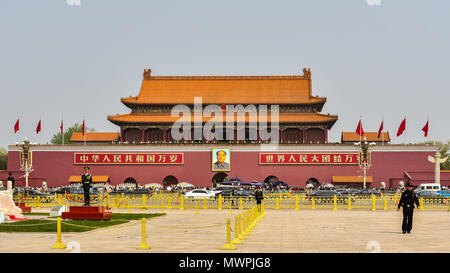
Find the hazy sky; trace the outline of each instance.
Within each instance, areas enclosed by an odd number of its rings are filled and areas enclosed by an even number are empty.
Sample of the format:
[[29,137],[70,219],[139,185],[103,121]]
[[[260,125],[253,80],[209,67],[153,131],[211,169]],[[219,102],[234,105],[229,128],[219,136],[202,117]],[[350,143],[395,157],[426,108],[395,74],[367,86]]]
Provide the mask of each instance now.
[[[404,138],[394,136],[405,114],[407,118],[406,143],[425,141],[421,130],[429,114],[430,120],[429,140],[450,140],[449,111],[450,93],[450,1],[402,0],[381,0],[380,6],[371,6],[364,0],[229,0],[225,1],[207,0],[152,1],[146,0],[80,0],[82,5],[68,5],[66,0],[7,0],[0,3],[0,90],[2,95],[0,129],[0,148],[21,140],[26,136],[34,142],[45,143],[59,130],[61,115],[67,127],[86,118],[86,125],[100,131],[118,131],[118,127],[107,121],[107,115],[130,112],[122,103],[119,98],[138,94],[144,68],[152,68],[152,75],[301,75],[303,67],[311,68],[313,83],[313,94],[328,98],[322,113],[338,114],[339,118],[329,133],[329,141],[339,141],[341,131],[354,131],[361,114],[365,131],[377,131],[384,114],[384,126],[390,133],[394,144],[402,142]],[[42,116],[42,132],[37,136],[34,129]],[[20,131],[15,135],[12,127],[20,116]]]

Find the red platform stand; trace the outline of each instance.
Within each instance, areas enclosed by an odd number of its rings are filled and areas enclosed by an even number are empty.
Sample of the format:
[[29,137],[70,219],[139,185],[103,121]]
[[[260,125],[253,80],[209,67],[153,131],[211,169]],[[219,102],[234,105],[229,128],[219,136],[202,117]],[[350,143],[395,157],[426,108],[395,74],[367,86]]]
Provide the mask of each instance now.
[[112,212],[108,211],[106,211],[104,206],[99,207],[97,206],[70,206],[68,212],[62,212],[62,219],[66,219],[89,220],[110,220],[112,216]]
[[25,203],[16,203],[16,207],[17,205],[22,211],[22,213],[31,213],[31,207],[25,205]]

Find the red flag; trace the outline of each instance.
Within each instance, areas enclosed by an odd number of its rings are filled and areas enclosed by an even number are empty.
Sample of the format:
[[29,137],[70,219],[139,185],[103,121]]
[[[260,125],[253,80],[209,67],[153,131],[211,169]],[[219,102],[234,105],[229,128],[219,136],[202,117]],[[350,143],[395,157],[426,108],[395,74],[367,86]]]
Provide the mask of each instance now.
[[61,120],[60,131],[61,129],[61,135],[63,135],[63,120]]
[[15,124],[14,128],[14,132],[15,134],[18,130],[19,132],[19,119],[18,119]]
[[364,134],[364,132],[362,126],[361,120],[360,120],[357,127],[356,132],[358,134],[361,136],[365,135]]
[[41,130],[41,119],[38,124],[36,130],[36,132],[38,135]]
[[429,122],[427,119],[427,122],[423,128],[422,129],[423,133],[424,131],[424,136],[427,137],[428,133],[428,128]]
[[384,119],[381,124],[379,129],[377,138],[380,138],[383,128]]
[[83,137],[85,134],[85,120],[83,120],[82,129]]
[[406,117],[405,117],[398,129],[397,136],[397,137],[401,135],[402,133],[403,135],[403,133],[406,128]]

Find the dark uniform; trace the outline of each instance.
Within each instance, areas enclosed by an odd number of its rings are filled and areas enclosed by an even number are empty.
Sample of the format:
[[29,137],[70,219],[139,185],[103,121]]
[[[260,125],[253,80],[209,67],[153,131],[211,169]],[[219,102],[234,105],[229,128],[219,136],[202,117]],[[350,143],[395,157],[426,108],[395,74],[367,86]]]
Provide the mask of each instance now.
[[261,190],[259,190],[255,192],[255,197],[257,205],[261,204],[262,200],[264,199],[263,194]]
[[15,185],[15,180],[13,176],[12,177],[12,173],[9,173],[9,176],[7,177],[7,181],[11,181],[12,187],[13,189]]
[[84,193],[84,198],[85,206],[90,206],[90,190],[92,183],[92,175],[88,173],[84,173],[86,174],[83,174],[81,180]]
[[419,201],[414,191],[406,190],[407,191],[403,192],[400,200],[398,206],[398,208],[403,207],[403,216],[402,229],[403,233],[410,233],[411,229],[412,229],[413,217],[414,206],[415,204],[418,208],[419,206]]

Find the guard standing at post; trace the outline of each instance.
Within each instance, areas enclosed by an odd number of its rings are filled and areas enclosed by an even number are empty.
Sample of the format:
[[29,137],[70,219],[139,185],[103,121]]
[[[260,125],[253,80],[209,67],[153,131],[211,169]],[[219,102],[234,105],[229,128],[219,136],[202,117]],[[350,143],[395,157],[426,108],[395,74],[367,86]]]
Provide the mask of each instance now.
[[11,181],[12,187],[13,190],[15,186],[15,180],[13,176],[12,177],[12,172],[9,172],[7,179],[7,181]]
[[84,206],[90,206],[90,189],[92,185],[92,176],[89,172],[89,170],[90,168],[86,166],[85,168],[84,166],[85,173],[82,175],[81,180],[84,193]]
[[408,182],[406,185],[407,190],[403,192],[401,198],[399,202],[397,211],[399,211],[401,206],[403,206],[403,216],[402,229],[403,233],[410,233],[412,228],[413,218],[414,205],[418,206],[419,208],[419,201],[414,191],[413,192],[412,184]]
[[257,205],[261,204],[262,200],[264,199],[263,194],[263,192],[262,192],[260,187],[258,187],[256,192],[255,193],[255,197]]

